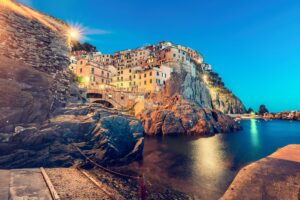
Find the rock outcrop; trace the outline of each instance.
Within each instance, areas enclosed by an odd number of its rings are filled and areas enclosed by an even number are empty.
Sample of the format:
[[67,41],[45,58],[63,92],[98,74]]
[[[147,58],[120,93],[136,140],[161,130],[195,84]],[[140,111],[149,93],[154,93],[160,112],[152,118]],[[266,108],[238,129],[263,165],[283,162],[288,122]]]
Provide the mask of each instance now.
[[300,120],[300,111],[287,111],[287,112],[271,113],[265,113],[263,116],[264,119],[272,119],[289,120]]
[[258,115],[264,115],[264,114],[269,112],[265,105],[260,105],[259,109],[258,110]]
[[190,101],[186,100],[180,95],[174,95],[171,97],[159,97],[155,96],[149,97],[147,101],[148,103],[152,101],[152,106],[149,106],[141,112],[137,114],[137,118],[141,120],[143,124],[145,131],[146,135],[187,135],[208,136],[213,135],[217,133],[224,133],[237,131],[240,127],[233,119],[228,116],[217,110],[213,110],[206,108],[202,108],[198,105]]
[[[144,126],[146,134],[151,135],[200,135],[198,136],[212,135],[216,133],[224,133],[236,131],[241,127],[231,118],[220,111],[222,111],[226,113],[243,113],[245,108],[239,100],[233,96],[224,98],[222,105],[227,107],[217,107],[220,108],[225,108],[219,111],[216,107],[212,98],[210,88],[207,80],[203,80],[203,71],[200,70],[196,71],[196,76],[193,76],[183,68],[177,67],[170,78],[166,83],[161,93],[159,94],[151,94],[146,97],[145,100],[139,102],[135,107],[135,114],[142,122]],[[219,96],[222,93],[218,92]]]
[[200,75],[202,80],[203,80],[207,87],[211,98],[211,103],[213,108],[222,111],[223,113],[230,114],[242,114],[246,112],[245,106],[243,104],[240,99],[233,94],[230,90],[226,88],[222,80],[217,73],[211,72],[204,72],[204,73]]
[[71,97],[70,87],[72,84],[72,73],[68,70],[70,51],[66,34],[68,27],[65,23],[48,16],[40,13],[20,4],[10,1],[0,1],[0,63],[0,91],[2,95],[0,101],[0,132],[12,132],[17,123],[40,123],[47,119],[50,113],[56,109],[65,105]]
[[78,147],[89,157],[100,164],[113,164],[126,163],[141,158],[143,147],[143,134],[144,130],[140,121],[132,117],[121,114],[114,110],[107,109],[98,105],[85,105],[72,104],[64,108],[56,111],[49,121],[39,126],[35,124],[21,124],[15,128],[14,134],[0,134],[0,168],[7,168],[40,167],[40,166],[49,167],[68,167],[73,165],[80,161],[84,161],[85,159],[74,146]]

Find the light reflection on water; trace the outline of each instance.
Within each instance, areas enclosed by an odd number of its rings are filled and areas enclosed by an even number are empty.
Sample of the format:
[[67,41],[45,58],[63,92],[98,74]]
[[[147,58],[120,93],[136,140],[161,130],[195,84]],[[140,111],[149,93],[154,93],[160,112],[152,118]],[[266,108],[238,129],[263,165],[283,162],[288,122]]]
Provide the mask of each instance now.
[[250,131],[251,133],[251,139],[254,146],[258,146],[259,144],[258,132],[257,127],[257,120],[255,119],[250,119],[251,125]]
[[142,163],[133,163],[128,169],[143,171],[147,176],[169,185],[179,190],[193,195],[195,199],[218,199],[225,191],[240,168],[253,161],[257,160],[270,154],[279,148],[292,143],[296,143],[300,144],[300,122],[276,121],[247,120],[240,122],[244,129],[240,132],[229,134],[219,134],[215,136],[206,138],[176,137],[153,138],[149,137],[145,138],[144,159]]

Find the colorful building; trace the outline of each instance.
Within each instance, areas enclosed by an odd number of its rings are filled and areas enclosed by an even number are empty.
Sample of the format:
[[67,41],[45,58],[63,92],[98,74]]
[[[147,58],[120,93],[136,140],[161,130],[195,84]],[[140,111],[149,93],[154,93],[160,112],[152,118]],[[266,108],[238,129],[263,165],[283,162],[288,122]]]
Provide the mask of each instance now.
[[103,87],[112,83],[112,79],[113,71],[111,67],[112,66],[103,66],[98,64],[97,62],[91,61],[87,59],[81,59],[79,60],[78,60],[75,72],[75,74],[79,83],[81,87]]

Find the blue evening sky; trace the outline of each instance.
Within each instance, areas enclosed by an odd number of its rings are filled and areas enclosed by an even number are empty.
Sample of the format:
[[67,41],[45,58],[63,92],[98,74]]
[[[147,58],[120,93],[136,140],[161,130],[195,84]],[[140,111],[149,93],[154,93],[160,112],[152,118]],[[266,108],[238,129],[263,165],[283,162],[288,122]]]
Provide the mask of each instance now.
[[211,64],[216,72],[220,74],[226,84],[244,103],[248,107],[252,107],[256,110],[261,103],[266,104],[270,111],[300,110],[300,0],[179,0],[56,0],[19,0],[34,8],[68,22],[77,23],[88,28],[90,33],[95,33],[87,36],[87,41],[97,46],[98,50],[104,53],[111,53],[118,50],[137,47],[146,44],[166,40],[191,47],[202,53],[206,62]]

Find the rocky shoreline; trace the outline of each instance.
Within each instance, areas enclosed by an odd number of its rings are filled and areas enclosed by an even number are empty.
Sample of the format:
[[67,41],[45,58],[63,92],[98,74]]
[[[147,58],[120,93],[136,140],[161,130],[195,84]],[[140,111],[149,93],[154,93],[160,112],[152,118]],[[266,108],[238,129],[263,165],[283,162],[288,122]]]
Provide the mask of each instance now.
[[271,113],[266,113],[262,116],[264,120],[265,119],[272,119],[289,120],[295,120],[300,121],[300,111],[285,111],[287,112]]

